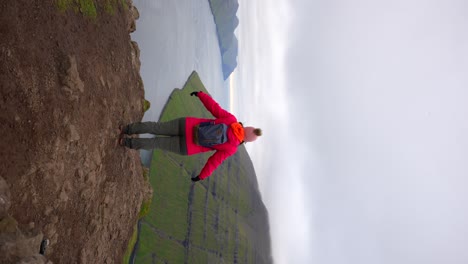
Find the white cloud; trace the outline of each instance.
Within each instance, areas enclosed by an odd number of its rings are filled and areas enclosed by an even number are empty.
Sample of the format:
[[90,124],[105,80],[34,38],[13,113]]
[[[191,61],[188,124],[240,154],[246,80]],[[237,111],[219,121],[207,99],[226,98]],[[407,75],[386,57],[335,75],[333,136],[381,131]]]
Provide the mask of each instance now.
[[248,146],[255,164],[264,197],[270,212],[275,263],[461,263],[468,263],[468,254],[463,248],[467,241],[468,197],[463,187],[467,185],[468,161],[468,108],[466,104],[468,80],[468,39],[465,1],[339,1],[296,1],[247,1],[241,2],[239,34],[240,48],[238,74],[239,114],[251,124],[265,128],[265,136]]

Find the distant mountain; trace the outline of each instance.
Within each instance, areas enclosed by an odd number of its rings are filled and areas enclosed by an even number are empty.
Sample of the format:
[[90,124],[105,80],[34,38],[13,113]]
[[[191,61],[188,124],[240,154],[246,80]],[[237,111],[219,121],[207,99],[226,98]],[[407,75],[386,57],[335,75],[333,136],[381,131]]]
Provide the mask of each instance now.
[[[273,263],[272,257],[268,213],[260,194],[256,174],[251,160],[243,144],[237,152],[216,169],[212,176],[200,182],[192,183],[190,178],[196,176],[212,153],[201,154],[187,157],[159,150],[154,150],[150,171],[150,182],[154,189],[153,201],[148,215],[142,219],[139,225],[139,235],[135,259],[134,263],[249,263],[268,264]],[[164,108],[160,122],[187,115],[205,117],[212,117],[198,99],[189,95],[193,91],[206,90],[195,71],[190,77],[182,90],[175,89]]]
[[222,67],[224,79],[227,79],[232,72],[237,66],[238,45],[238,41],[234,33],[235,30],[239,23],[239,20],[236,15],[239,5],[237,0],[209,0],[211,9],[213,14],[217,30],[218,39],[222,57]]

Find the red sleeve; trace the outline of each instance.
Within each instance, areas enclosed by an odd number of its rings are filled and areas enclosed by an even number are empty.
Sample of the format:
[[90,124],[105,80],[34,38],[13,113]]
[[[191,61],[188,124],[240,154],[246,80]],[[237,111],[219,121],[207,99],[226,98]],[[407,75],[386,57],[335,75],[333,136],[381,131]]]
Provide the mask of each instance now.
[[219,105],[212,97],[201,91],[197,93],[197,95],[200,100],[208,111],[216,118],[233,118],[235,119],[234,115],[233,115],[219,106]]
[[202,180],[210,176],[217,167],[227,158],[235,153],[235,150],[233,153],[226,151],[222,151],[218,150],[208,159],[205,165],[201,171],[199,175],[200,179]]

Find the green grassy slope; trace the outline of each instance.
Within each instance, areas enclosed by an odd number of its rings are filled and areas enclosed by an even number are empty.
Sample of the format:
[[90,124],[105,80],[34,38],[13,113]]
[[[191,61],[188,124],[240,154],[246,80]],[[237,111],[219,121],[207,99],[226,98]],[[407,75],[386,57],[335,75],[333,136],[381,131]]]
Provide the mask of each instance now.
[[[192,183],[190,179],[198,174],[210,154],[204,154],[185,157],[159,150],[154,151],[150,172],[150,180],[154,190],[153,200],[148,215],[142,219],[138,248],[135,263],[272,263],[267,212],[261,199],[253,166],[244,146],[241,146],[236,154],[228,159],[215,171],[213,175],[204,181]],[[195,71],[190,77],[182,90],[177,89],[172,93],[159,120],[163,121],[187,115],[205,117],[211,117],[197,98],[189,96],[191,91],[206,90]]]

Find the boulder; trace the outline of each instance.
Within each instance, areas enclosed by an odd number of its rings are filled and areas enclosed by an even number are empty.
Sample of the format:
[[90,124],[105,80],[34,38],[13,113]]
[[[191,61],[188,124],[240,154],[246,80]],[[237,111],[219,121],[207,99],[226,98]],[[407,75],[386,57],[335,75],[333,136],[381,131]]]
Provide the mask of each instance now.
[[38,264],[52,263],[43,256],[39,254],[41,243],[43,239],[43,233],[32,227],[20,227],[15,219],[7,213],[11,205],[10,196],[10,191],[4,179],[0,175],[0,255],[0,264],[7,263]]

